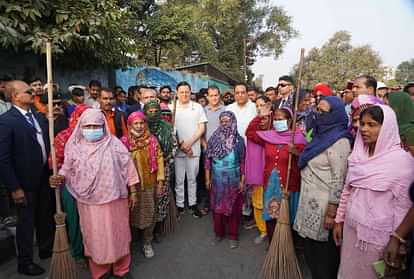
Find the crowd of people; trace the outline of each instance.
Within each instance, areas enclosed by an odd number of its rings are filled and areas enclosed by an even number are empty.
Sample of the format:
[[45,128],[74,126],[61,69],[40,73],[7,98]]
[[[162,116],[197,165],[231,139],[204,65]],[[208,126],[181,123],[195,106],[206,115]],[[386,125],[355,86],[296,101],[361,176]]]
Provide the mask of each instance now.
[[268,88],[262,92],[243,83],[235,83],[233,91],[222,92],[213,85],[193,95],[191,85],[184,81],[177,84],[174,92],[168,85],[157,88],[141,86],[107,88],[94,79],[87,85],[71,85],[66,92],[53,83],[53,112],[56,159],[58,174],[52,175],[52,159],[50,155],[46,85],[38,78],[25,81],[3,78],[0,82],[0,149],[1,221],[10,220],[9,216],[15,214],[18,272],[27,275],[40,275],[46,271],[33,261],[34,231],[40,260],[51,258],[54,232],[53,216],[55,207],[52,188],[59,187],[69,235],[71,254],[79,264],[88,267],[92,278],[131,278],[131,239],[140,239],[142,251],[147,259],[156,255],[152,244],[165,234],[172,233],[187,209],[195,219],[212,214],[213,246],[227,238],[231,249],[238,249],[240,229],[257,229],[256,243],[276,241],[272,238],[279,216],[283,190],[287,188],[289,195],[289,214],[296,247],[302,249],[313,279],[332,279],[377,278],[377,271],[384,265],[388,275],[399,276],[404,269],[414,268],[408,247],[414,225],[414,83],[408,83],[400,93],[367,75],[357,77],[341,91],[334,91],[327,83],[319,83],[311,90],[296,89],[294,79],[287,75],[279,78],[277,86]]

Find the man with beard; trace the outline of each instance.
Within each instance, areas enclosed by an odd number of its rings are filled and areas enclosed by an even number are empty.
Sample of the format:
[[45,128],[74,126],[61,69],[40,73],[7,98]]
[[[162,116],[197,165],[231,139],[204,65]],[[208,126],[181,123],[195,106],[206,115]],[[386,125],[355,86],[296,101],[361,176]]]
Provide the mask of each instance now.
[[170,86],[166,85],[161,87],[159,91],[158,98],[160,102],[161,112],[161,118],[166,121],[170,123],[172,122],[172,112],[169,108],[169,106],[171,99],[172,91]]

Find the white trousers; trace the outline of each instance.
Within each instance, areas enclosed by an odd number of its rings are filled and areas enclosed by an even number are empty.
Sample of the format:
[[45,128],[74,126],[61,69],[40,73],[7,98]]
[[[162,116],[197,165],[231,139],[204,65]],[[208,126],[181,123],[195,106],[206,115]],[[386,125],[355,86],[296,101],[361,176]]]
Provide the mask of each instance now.
[[199,168],[199,162],[200,158],[198,157],[175,157],[175,174],[176,184],[175,188],[176,196],[176,203],[177,207],[184,208],[185,196],[185,187],[184,189],[185,176],[187,176],[187,182],[188,202],[189,206],[196,205],[197,201],[197,183],[196,179],[198,174]]

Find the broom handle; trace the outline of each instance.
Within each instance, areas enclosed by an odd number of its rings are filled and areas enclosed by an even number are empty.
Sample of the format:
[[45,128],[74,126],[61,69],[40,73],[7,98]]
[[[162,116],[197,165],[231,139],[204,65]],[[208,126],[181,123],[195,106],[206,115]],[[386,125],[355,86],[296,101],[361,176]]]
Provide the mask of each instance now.
[[[294,106],[293,119],[293,123],[291,143],[294,145],[294,141],[296,132],[297,116],[297,114],[299,99],[301,85],[301,81],[303,69],[304,59],[304,55],[305,49],[301,47],[300,58],[299,69],[297,82],[296,87],[296,92]],[[290,182],[291,167],[292,163],[293,157],[291,153],[289,153],[288,162],[288,166],[286,184],[283,190],[284,193],[287,197],[288,193],[288,186]]]
[[175,122],[176,113],[177,99],[177,91],[174,95],[173,104],[173,111],[172,118],[173,132],[175,129],[175,125],[176,127]]
[[[52,161],[53,171],[53,175],[57,175],[57,169],[56,154],[54,142],[54,128],[53,105],[53,93],[52,58],[52,44],[49,39],[46,43],[46,51],[47,73],[47,81],[48,103],[48,115],[49,131],[50,149]],[[62,213],[60,195],[60,187],[55,187],[56,210],[58,214]]]

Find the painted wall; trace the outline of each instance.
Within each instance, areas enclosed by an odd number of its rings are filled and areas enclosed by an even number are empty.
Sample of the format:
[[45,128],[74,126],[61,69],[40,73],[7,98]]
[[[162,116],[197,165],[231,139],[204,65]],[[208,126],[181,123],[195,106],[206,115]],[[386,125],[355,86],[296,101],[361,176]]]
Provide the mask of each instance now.
[[185,81],[191,85],[193,92],[198,92],[201,88],[206,88],[210,85],[216,85],[222,92],[230,88],[229,84],[215,80],[210,79],[206,76],[197,74],[188,73],[172,70],[161,70],[161,68],[141,66],[137,67],[124,69],[119,69],[115,71],[117,85],[123,87],[126,91],[129,86],[138,85],[144,85],[156,87],[158,88],[164,85],[169,85],[174,90],[178,82]]
[[[22,53],[16,54],[16,53],[0,51],[0,77],[7,76],[16,79],[24,79],[32,77],[40,77],[44,83],[46,81],[46,74],[45,57],[41,55],[37,55],[28,53]],[[65,69],[58,66],[54,65],[53,71],[54,81],[58,83],[63,93],[66,93],[68,86],[72,84],[78,84],[87,85],[91,79],[95,79],[101,81],[104,86],[114,86],[115,81],[114,72],[113,70],[102,68],[98,68],[91,70],[81,70]]]

